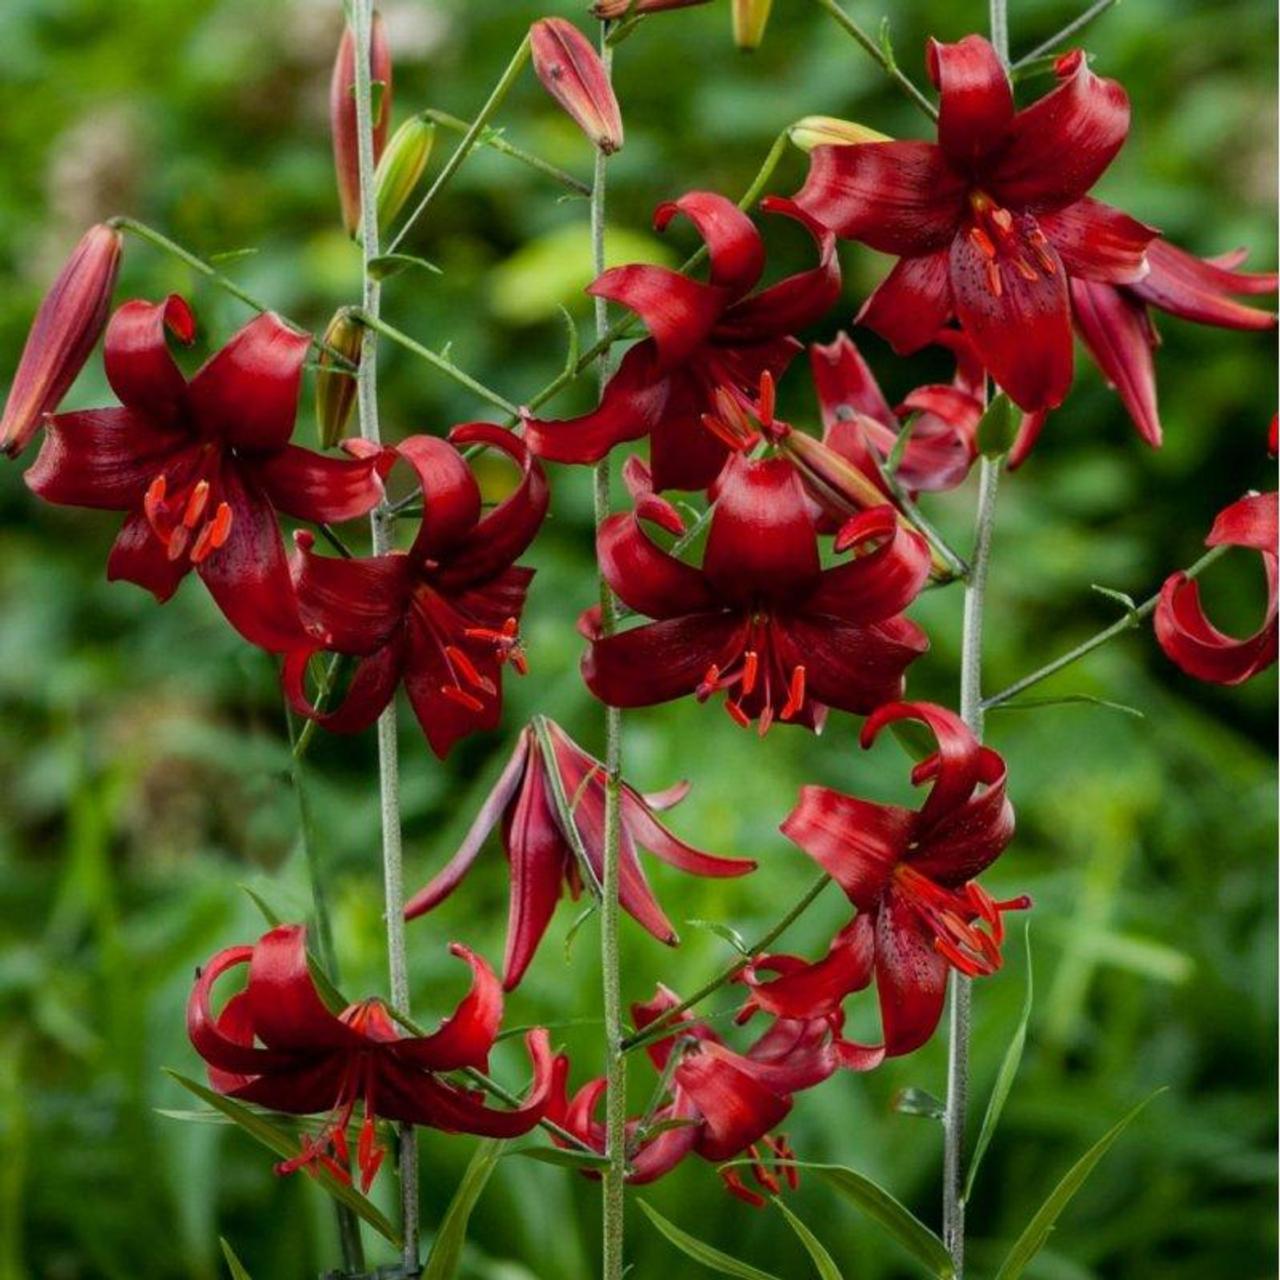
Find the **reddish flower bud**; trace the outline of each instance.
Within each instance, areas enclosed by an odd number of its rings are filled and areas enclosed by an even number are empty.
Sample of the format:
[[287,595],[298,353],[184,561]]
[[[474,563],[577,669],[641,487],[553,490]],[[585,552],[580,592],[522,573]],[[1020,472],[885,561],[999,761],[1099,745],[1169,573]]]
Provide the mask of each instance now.
[[534,23],[530,29],[534,68],[543,86],[599,149],[607,155],[619,150],[623,143],[623,128],[619,106],[602,61],[590,43],[573,24],[564,19],[548,18]]
[[[358,139],[355,91],[355,33],[349,25],[342,36],[332,74],[330,89],[330,119],[335,165],[343,222],[348,234],[354,235],[360,223]],[[386,143],[391,113],[391,57],[381,17],[374,13],[371,32],[370,73],[375,88],[374,95],[373,147],[375,163],[380,158]]]
[[709,0],[597,0],[592,9],[593,16],[601,19],[612,20],[666,10],[697,6],[709,2]]
[[54,410],[73,382],[103,330],[118,270],[122,247],[121,233],[106,224],[95,225],[82,237],[39,307],[18,365],[0,423],[0,445],[10,457],[19,454],[31,439],[45,414]]

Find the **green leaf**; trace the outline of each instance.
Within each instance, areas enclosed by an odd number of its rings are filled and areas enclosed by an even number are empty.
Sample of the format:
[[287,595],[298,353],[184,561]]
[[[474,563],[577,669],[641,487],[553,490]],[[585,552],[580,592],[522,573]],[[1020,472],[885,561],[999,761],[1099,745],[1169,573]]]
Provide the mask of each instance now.
[[566,356],[563,371],[566,376],[573,376],[580,356],[580,341],[576,323],[568,308],[561,304],[557,303],[556,308],[563,320],[567,335],[567,345]]
[[232,1280],[251,1280],[250,1274],[241,1262],[230,1244],[225,1237],[220,1237],[219,1240]]
[[751,951],[739,932],[725,923],[694,918],[684,922],[691,927],[707,930],[724,940],[742,956],[751,956]]
[[889,454],[884,463],[884,470],[891,476],[895,475],[903,459],[915,425],[918,420],[918,415],[914,415],[901,426]]
[[597,904],[593,899],[579,914],[572,922],[565,936],[563,946],[565,964],[570,963],[572,950],[578,934],[583,925],[599,910]]
[[990,711],[1019,710],[1033,710],[1064,705],[1092,705],[1116,711],[1139,718],[1145,718],[1145,713],[1139,709],[1122,703],[1085,694],[1070,694],[1066,695],[1024,698],[998,703],[989,709]]
[[1126,613],[1132,614],[1136,612],[1138,607],[1132,596],[1127,593],[1096,584],[1089,584],[1094,592],[1120,604],[1125,609]]
[[830,1254],[810,1229],[785,1203],[782,1199],[776,1197],[771,1201],[784,1216],[809,1253],[821,1280],[843,1280],[842,1274]]
[[1027,1265],[1043,1247],[1062,1211],[1112,1145],[1153,1099],[1165,1090],[1161,1087],[1131,1110],[1099,1139],[1072,1167],[1057,1185],[1023,1231],[998,1271],[995,1280],[1015,1280],[1022,1275]]
[[209,263],[224,264],[243,259],[255,255],[260,251],[256,248],[242,248],[209,254]]
[[593,1153],[555,1147],[537,1146],[529,1146],[506,1151],[506,1156],[521,1157],[556,1166],[585,1170],[600,1170],[608,1167],[609,1163],[607,1157]]
[[400,253],[389,253],[379,255],[371,259],[368,264],[369,273],[375,279],[381,281],[389,279],[410,268],[418,268],[437,275],[444,274],[439,266],[419,256]]
[[238,886],[251,900],[263,916],[269,926],[273,928],[279,926],[283,921],[279,915],[262,896],[249,886],[243,883]]
[[907,1087],[898,1092],[892,1101],[893,1109],[901,1114],[940,1120],[945,1117],[945,1104],[935,1096],[927,1091],[917,1087]]
[[485,1139],[479,1144],[447,1209],[434,1239],[420,1280],[452,1280],[458,1271],[470,1216],[502,1154],[504,1143],[498,1139]]
[[967,1201],[971,1196],[979,1166],[994,1134],[1021,1062],[1025,1046],[1033,999],[1033,974],[1028,922],[1024,934],[1026,961],[1026,984],[1024,998],[1018,1023],[1007,1047],[995,1080],[971,1158],[964,1188],[964,1197]]
[[[165,1068],[166,1073],[184,1088],[228,1117],[241,1129],[281,1158],[288,1159],[298,1154],[297,1137],[277,1123],[171,1069]],[[353,1187],[338,1180],[321,1165],[316,1171],[315,1182],[328,1194],[349,1208],[395,1246],[399,1247],[401,1240],[394,1226],[373,1203]]]
[[1001,392],[994,397],[981,418],[976,430],[976,441],[979,451],[987,457],[999,457],[1008,453],[1016,438],[1019,424],[1019,416],[1008,396]]
[[687,1256],[711,1270],[743,1280],[778,1280],[774,1276],[737,1259],[690,1235],[661,1215],[641,1198],[637,1203],[653,1224],[666,1239]]

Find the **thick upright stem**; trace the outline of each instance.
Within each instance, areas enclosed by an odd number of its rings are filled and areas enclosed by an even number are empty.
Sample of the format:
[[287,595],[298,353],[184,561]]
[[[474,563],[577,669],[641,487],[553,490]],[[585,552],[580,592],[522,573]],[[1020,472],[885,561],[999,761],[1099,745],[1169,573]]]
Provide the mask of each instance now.
[[1009,60],[1008,0],[989,0],[991,42],[1002,62],[1007,68]]
[[[399,804],[398,742],[395,704],[393,700],[377,721],[385,910],[392,1004],[407,1013],[410,1007],[403,913],[402,837]],[[376,321],[379,315],[380,287],[370,264],[380,253],[376,212],[370,60],[372,0],[354,0],[356,46],[355,69],[362,242],[362,313]],[[403,1269],[406,1275],[418,1274],[418,1201],[416,1136],[411,1124],[400,1128],[400,1169],[403,1235]],[[377,332],[366,329],[357,379],[357,399],[361,436],[374,444],[380,443],[376,372]],[[390,550],[393,521],[384,504],[371,514],[373,552],[378,556]]]
[[[964,1280],[965,1208],[963,1193],[966,1118],[968,1097],[971,979],[957,972],[952,977],[947,1091],[945,1121],[943,1212],[944,1241],[952,1257],[958,1280]],[[983,619],[998,483],[1003,459],[985,457],[981,460],[975,542],[966,589],[964,611],[960,703],[961,716],[977,739],[983,735],[983,712],[981,696]]]
[[[620,792],[621,780],[621,719],[619,710],[609,706],[605,712],[605,751],[606,791],[601,908],[601,953],[606,1064],[606,1155],[609,1163],[602,1176],[602,1274],[605,1280],[621,1280],[624,1272],[624,1195],[626,1164],[626,1059],[622,1048],[623,1024],[619,953],[620,908],[619,901]],[[597,150],[591,201],[591,233],[594,269],[597,276],[605,270],[606,155]],[[597,530],[610,513],[610,464],[606,458],[596,465],[593,476],[595,525]],[[601,629],[606,636],[617,628],[617,608],[612,592],[602,574],[600,578]],[[595,322],[598,341],[610,332],[607,300],[595,299]],[[601,56],[607,74],[611,70],[612,48],[607,42],[608,22],[601,24]],[[609,375],[608,347],[602,351],[598,365],[602,395]]]

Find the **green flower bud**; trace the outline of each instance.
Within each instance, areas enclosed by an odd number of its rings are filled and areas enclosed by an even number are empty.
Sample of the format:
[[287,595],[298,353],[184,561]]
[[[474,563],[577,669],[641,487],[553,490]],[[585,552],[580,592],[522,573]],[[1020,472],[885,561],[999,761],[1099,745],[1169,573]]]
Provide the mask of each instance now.
[[740,50],[753,51],[761,44],[771,11],[773,0],[733,0],[732,8],[733,34],[734,42]]
[[[320,443],[323,448],[332,448],[343,438],[355,403],[357,386],[355,372],[360,360],[364,328],[354,317],[353,308],[343,307],[336,311],[323,336],[323,347],[319,354],[315,388],[315,411]],[[349,362],[349,367],[343,365],[338,356]]]
[[435,135],[435,125],[420,116],[414,116],[404,122],[392,136],[375,170],[376,213],[380,235],[387,233],[420,181],[429,160]]
[[788,133],[791,141],[801,150],[808,152],[821,145],[851,145],[891,141],[889,136],[855,122],[827,116],[806,116],[789,127]]

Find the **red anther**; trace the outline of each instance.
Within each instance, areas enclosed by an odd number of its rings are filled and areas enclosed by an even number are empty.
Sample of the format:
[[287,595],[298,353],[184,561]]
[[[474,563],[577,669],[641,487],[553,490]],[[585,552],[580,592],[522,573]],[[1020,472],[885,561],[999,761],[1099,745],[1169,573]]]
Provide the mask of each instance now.
[[980,965],[946,939],[940,936],[934,939],[933,945],[935,950],[951,963],[954,967],[967,976],[974,977],[985,976],[983,969]]
[[802,710],[806,699],[806,684],[805,669],[803,665],[797,665],[792,672],[787,700],[778,717],[784,721],[788,721]]
[[764,1197],[746,1187],[735,1169],[722,1169],[718,1171],[727,1189],[731,1194],[752,1206],[758,1208],[763,1206],[765,1202]]
[[190,531],[185,525],[180,525],[172,531],[167,540],[167,558],[171,561],[175,561],[181,556],[189,541]]
[[754,1144],[747,1149],[752,1161],[751,1168],[757,1182],[772,1194],[777,1194],[781,1189],[778,1179],[768,1167],[762,1161],[757,1147]]
[[705,702],[720,686],[720,670],[717,664],[713,663],[707,669],[702,681],[695,690],[695,697],[700,702]]
[[225,502],[219,502],[213,519],[210,540],[213,549],[221,548],[227,542],[233,523],[233,514],[229,505]]
[[349,1162],[349,1150],[346,1132],[346,1123],[334,1125],[330,1135],[330,1140],[336,1158],[344,1165]]
[[1013,229],[1013,216],[1007,208],[997,207],[990,212],[990,220],[1000,231],[1007,234]]
[[993,262],[999,254],[996,245],[983,229],[977,226],[971,226],[968,233],[971,241],[988,260]]
[[206,523],[200,530],[192,547],[189,557],[193,565],[198,565],[204,561],[213,549],[212,542],[212,524]]
[[726,710],[729,715],[740,727],[745,728],[750,727],[751,721],[750,717],[738,703],[726,699],[724,705]]
[[445,645],[444,650],[445,656],[461,673],[464,679],[475,688],[492,696],[496,691],[493,681],[482,675],[464,651],[454,645]]
[[744,662],[741,681],[741,689],[743,696],[748,695],[755,689],[759,667],[759,659],[756,651],[747,651],[744,656]]
[[1003,290],[1003,284],[998,265],[993,261],[988,261],[986,268],[988,288],[993,295],[998,298],[1002,296]]
[[385,1148],[379,1146],[374,1148],[369,1161],[360,1165],[361,1171],[361,1192],[367,1195],[377,1174],[386,1154]]
[[712,414],[702,414],[701,419],[702,425],[707,429],[732,451],[737,452],[743,451],[750,446],[731,426]]
[[193,488],[189,496],[183,516],[183,524],[189,529],[194,529],[202,516],[207,503],[210,489],[208,481],[201,479]]
[[513,646],[508,655],[511,662],[512,666],[519,676],[523,676],[527,675],[529,670],[529,664],[523,649],[518,646]]
[[765,370],[761,373],[759,388],[759,407],[758,414],[761,424],[766,427],[771,427],[774,423],[776,404],[776,385],[773,376],[769,370]]
[[[332,1176],[345,1185],[351,1185],[351,1177],[349,1171],[327,1154],[319,1153],[316,1158],[328,1171]],[[310,1175],[317,1176],[313,1164],[309,1164],[305,1167]]]
[[771,702],[766,700],[760,712],[758,720],[758,736],[763,739],[766,736],[774,721],[774,710]]
[[155,528],[158,516],[166,495],[167,487],[166,479],[163,473],[159,473],[154,477],[149,486],[144,497],[144,511],[149,522]]
[[478,713],[484,710],[483,702],[457,685],[441,685],[440,690],[441,694],[466,709],[473,712]]
[[1014,267],[1024,279],[1033,282],[1039,279],[1038,273],[1022,258],[1015,255],[1012,259],[1012,263]]

